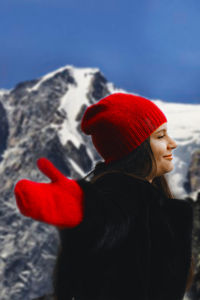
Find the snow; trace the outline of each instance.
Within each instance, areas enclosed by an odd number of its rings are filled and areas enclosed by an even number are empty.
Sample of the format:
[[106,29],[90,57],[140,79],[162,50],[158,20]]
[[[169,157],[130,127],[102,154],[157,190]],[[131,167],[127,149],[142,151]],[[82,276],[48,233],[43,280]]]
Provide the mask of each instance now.
[[9,93],[10,91],[11,90],[1,89],[0,90],[0,97],[4,95]]
[[200,104],[188,104],[172,103],[164,102],[160,100],[152,100],[165,114],[167,118],[168,122],[168,134],[175,140],[177,144],[177,148],[173,150],[174,156],[174,169],[170,174],[167,174],[168,181],[173,193],[178,197],[182,198],[188,195],[184,188],[184,184],[191,159],[191,155],[195,150],[200,149]]
[[39,79],[41,80],[31,88],[27,88],[27,91],[30,92],[34,91],[38,89],[39,89],[40,85],[45,81],[53,77],[58,73],[62,72],[67,69],[71,69],[74,67],[70,65],[66,65],[66,66],[60,68],[43,76]]
[[71,139],[78,148],[81,141],[80,136],[76,128],[78,124],[76,120],[76,117],[82,105],[84,104],[88,106],[89,102],[87,96],[87,94],[89,91],[90,84],[94,74],[100,70],[96,69],[85,68],[81,69],[75,68],[71,71],[71,74],[74,78],[77,83],[78,81],[78,89],[76,86],[72,85],[65,95],[61,98],[61,102],[60,106],[58,110],[66,110],[68,118],[63,124],[61,130],[59,130],[59,135],[62,145],[66,144],[67,140]]
[[[168,134],[177,142],[177,147],[174,151],[174,170],[166,175],[167,178],[172,191],[176,197],[181,198],[187,196],[184,186],[184,184],[191,158],[191,155],[195,150],[200,148],[200,104],[186,104],[165,102],[159,99],[149,99],[152,101],[164,112],[168,120]],[[61,98],[59,110],[65,110],[67,114],[67,118],[63,123],[61,129],[59,129],[59,137],[62,144],[65,145],[68,140],[71,140],[78,149],[81,143],[83,143],[82,137],[77,129],[78,124],[76,118],[80,110],[81,106],[85,104],[86,106],[90,105],[87,95],[89,91],[94,74],[100,70],[98,69],[84,68],[74,68],[70,71],[78,85],[71,85],[70,88],[65,95]],[[111,93],[123,92],[127,93],[122,89],[117,89],[111,82],[107,83],[107,87]]]
[[[68,159],[72,166],[74,170],[78,172],[83,178],[85,175],[84,173],[74,160],[73,160],[70,158]],[[68,177],[68,178],[73,179],[73,178]]]
[[[81,137],[76,128],[78,124],[76,120],[76,116],[77,116],[81,106],[85,104],[86,106],[90,105],[87,95],[91,87],[91,82],[95,73],[99,72],[99,68],[71,68],[71,74],[75,80],[78,84],[78,87],[71,85],[69,90],[67,92],[61,99],[61,103],[59,109],[60,111],[65,110],[67,113],[68,118],[64,122],[61,129],[59,131],[59,139],[64,146],[69,139],[75,144],[77,148],[79,147],[81,142],[83,142]],[[107,83],[107,87],[111,93],[122,92],[126,92],[121,89],[116,89],[111,82]]]
[[[169,184],[176,197],[183,197],[187,196],[184,186],[186,176],[191,159],[191,155],[195,150],[200,148],[200,104],[183,104],[179,103],[165,102],[160,99],[149,99],[152,101],[164,112],[168,120],[168,133],[177,142],[177,148],[173,151],[174,155],[174,170],[170,174],[166,174]],[[98,68],[76,68],[70,65],[65,66],[60,68],[43,76],[37,84],[28,90],[30,92],[39,89],[42,83],[60,72],[69,69],[71,75],[74,79],[77,85],[69,84],[69,88],[60,100],[59,112],[65,111],[67,116],[61,125],[51,124],[50,127],[55,127],[58,131],[58,135],[62,144],[66,145],[67,141],[71,141],[78,149],[81,143],[84,143],[83,138],[77,129],[79,123],[75,120],[83,105],[87,106],[90,105],[88,97],[88,93],[91,88],[92,81],[96,72],[100,72]],[[108,82],[107,87],[110,93],[125,92],[125,90],[116,88],[113,83]],[[74,167],[80,175],[82,174],[81,169],[74,163]],[[92,160],[93,155],[91,151],[87,149]]]
[[158,105],[166,115],[168,120],[168,128],[172,135],[177,141],[181,145],[187,144],[189,142],[195,141],[200,142],[200,105],[198,104],[187,104],[171,103],[158,101],[154,101],[154,103]]
[[[14,279],[11,279],[9,283],[12,288],[4,287],[1,291],[1,299],[8,299],[7,292],[9,288],[11,294],[17,299],[30,299],[26,296],[30,294],[32,300],[34,293],[39,295],[39,291],[44,290],[43,283],[46,289],[46,278],[48,274],[42,272],[48,265],[48,261],[54,260],[54,255],[48,252],[50,244],[46,245],[45,240],[47,227],[40,227],[37,222],[32,222],[28,229],[18,224],[25,224],[26,218],[20,218],[12,219],[13,212],[20,214],[12,201],[2,201],[2,204],[6,207],[5,211],[12,212],[11,215],[7,215],[3,217],[12,220],[12,226],[6,227],[3,222],[0,228],[2,250],[1,248],[0,267],[5,273],[7,265],[20,259],[25,251],[30,257],[30,261],[25,254],[22,262],[27,264],[23,267],[12,264],[14,269],[13,274]],[[178,146],[174,151],[174,170],[166,175],[173,193],[178,199],[187,196],[184,187],[186,176],[191,159],[191,155],[196,149],[200,149],[200,105],[196,104],[189,104],[171,103],[165,102],[159,99],[150,99],[157,104],[166,115],[168,120],[168,131],[171,136],[176,142]],[[32,88],[26,89],[30,92],[42,88],[41,84],[54,76],[58,73],[68,69],[73,77],[77,85],[67,83],[69,88],[65,94],[59,100],[60,105],[58,110],[65,111],[67,116],[63,123],[58,125],[53,123],[46,125],[58,129],[58,135],[62,144],[65,145],[67,141],[71,141],[78,149],[81,143],[85,143],[81,134],[77,129],[79,123],[76,119],[83,105],[87,106],[91,104],[88,98],[88,92],[91,92],[92,81],[96,72],[100,70],[96,68],[76,68],[68,65],[43,76]],[[19,143],[9,148],[4,152],[2,161],[0,164],[0,172],[3,174],[6,167],[11,169],[15,163],[23,157],[24,150],[20,145],[24,144],[30,137],[25,136],[21,138]],[[86,175],[78,164],[70,157],[68,158],[72,168],[79,174],[84,177]],[[118,89],[111,83],[107,83],[106,86],[110,93],[122,92],[127,93],[122,89]],[[11,118],[13,107],[7,102],[3,104],[6,109],[8,118]],[[93,163],[93,168],[95,164],[92,149],[86,146],[86,150]],[[196,200],[197,190],[190,195]],[[6,91],[0,89],[0,98]],[[14,277],[19,275],[20,281]],[[41,130],[47,130],[44,126]],[[21,298],[16,297],[19,293]],[[21,296],[22,291],[25,296]],[[189,299],[185,296],[184,300]],[[39,249],[40,255],[37,254]],[[9,184],[9,181],[4,185]],[[18,180],[21,179],[19,175]]]

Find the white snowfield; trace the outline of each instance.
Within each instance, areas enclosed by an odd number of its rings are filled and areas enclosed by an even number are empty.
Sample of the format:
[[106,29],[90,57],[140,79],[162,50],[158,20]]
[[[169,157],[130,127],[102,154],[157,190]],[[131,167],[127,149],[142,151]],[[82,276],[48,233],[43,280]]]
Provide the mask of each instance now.
[[4,89],[0,89],[0,97],[10,92],[9,91],[9,90]]
[[[173,152],[174,156],[173,160],[174,164],[174,170],[166,175],[173,193],[178,198],[184,197],[188,195],[184,188],[184,184],[191,159],[191,155],[196,149],[200,149],[200,104],[184,104],[168,102],[158,99],[150,99],[164,112],[168,120],[168,131],[171,136],[176,142],[178,146]],[[31,88],[27,88],[27,92],[35,91],[40,89],[42,84],[47,80],[54,77],[56,74],[64,72],[67,69],[77,84],[69,84],[69,90],[60,99],[60,105],[58,110],[62,113],[63,111],[66,112],[67,116],[63,123],[58,126],[57,124],[50,124],[51,127],[57,128],[60,140],[63,145],[70,139],[77,148],[84,142],[82,137],[77,128],[78,122],[76,119],[81,107],[91,105],[88,98],[88,94],[91,90],[92,82],[96,73],[101,71],[97,68],[77,68],[71,65],[66,65],[41,77],[39,81]],[[125,90],[115,88],[112,82],[107,82],[105,85],[110,93],[123,92],[127,93]],[[79,167],[71,161],[76,169],[80,171],[80,175],[83,175]],[[190,195],[196,200],[197,191]],[[90,149],[87,150],[89,157],[93,158]],[[3,94],[5,91],[1,90]]]
[[[157,104],[166,115],[168,120],[168,132],[171,137],[175,140],[177,144],[177,148],[173,150],[174,156],[174,170],[167,175],[171,189],[177,197],[183,197],[187,195],[183,186],[186,179],[186,176],[191,159],[192,154],[195,150],[200,149],[200,104],[187,104],[171,103],[155,100],[155,104]],[[196,195],[198,191],[197,191],[190,195],[196,200]]]
[[[167,175],[168,180],[173,193],[176,197],[181,198],[188,195],[183,186],[186,179],[187,172],[191,159],[191,155],[196,149],[200,149],[200,104],[185,104],[166,102],[159,99],[149,99],[152,101],[164,112],[168,120],[168,131],[171,136],[176,142],[178,146],[173,152],[174,156],[173,163],[174,161],[174,170]],[[42,77],[38,83],[32,88],[28,90],[30,91],[38,89],[44,81],[67,69],[69,70],[71,75],[78,85],[71,84],[70,88],[60,100],[60,105],[59,110],[67,112],[67,118],[58,129],[60,140],[63,145],[69,140],[71,140],[77,148],[83,141],[82,137],[76,128],[78,124],[76,120],[76,117],[82,105],[91,105],[88,98],[88,93],[91,89],[92,81],[96,72],[101,71],[97,68],[77,68],[68,64],[67,66],[61,68]],[[126,90],[118,89],[109,81],[106,85],[110,93],[123,92]],[[195,198],[198,191],[190,195]],[[92,158],[90,151],[88,151],[88,155]],[[52,124],[52,127],[57,127],[57,125]]]
[[[164,112],[168,120],[168,132],[175,140],[178,146],[173,152],[174,154],[174,169],[171,173],[167,174],[167,177],[171,188],[176,197],[184,197],[187,195],[183,186],[186,176],[192,153],[197,149],[200,149],[200,104],[189,104],[171,103],[158,100],[150,99]],[[77,124],[76,117],[82,105],[90,105],[87,95],[91,87],[91,81],[94,75],[99,69],[81,68],[76,68],[69,66],[71,69],[71,73],[78,85],[76,86],[72,85],[68,92],[61,98],[60,107],[59,109],[67,111],[68,119],[63,123],[62,128],[59,132],[60,140],[64,145],[68,139],[72,140],[74,144],[78,147],[82,141],[82,138],[76,128]],[[117,89],[113,87],[112,83],[107,83],[107,86],[111,93],[122,92],[127,92],[121,89]],[[192,196],[196,199],[196,192]],[[48,75],[44,77],[48,78]],[[50,74],[55,74],[55,72]]]
[[[14,135],[14,143],[5,150],[0,167],[2,196],[10,193],[13,180],[24,178],[22,165],[26,167],[26,178],[31,179],[32,174],[40,181],[33,169],[28,175],[29,165],[32,161],[34,149],[26,149],[30,144],[32,137],[36,140],[41,133],[50,127],[54,127],[63,146],[69,141],[78,149],[80,145],[86,143],[83,135],[77,128],[80,124],[80,115],[86,107],[98,100],[93,98],[93,90],[101,95],[104,90],[110,93],[127,92],[121,89],[117,89],[111,82],[106,82],[98,68],[76,68],[72,66],[65,66],[61,68],[43,76],[32,86],[24,84],[23,97],[17,95],[13,105],[12,97],[3,97],[8,91],[0,90],[0,100],[4,98],[3,105],[6,110],[11,130],[16,126],[13,116],[22,112],[26,122],[28,118],[33,118],[34,121],[30,122],[29,129],[25,135],[20,136],[19,140]],[[55,247],[58,240],[53,228],[21,216],[17,209],[12,194],[12,199],[6,200],[2,197],[0,198],[1,210],[1,217],[0,234],[1,238],[0,249],[0,277],[4,280],[0,280],[0,300],[6,300],[12,299],[17,300],[25,299],[29,300],[50,293],[51,283],[50,275],[55,261]],[[200,149],[200,105],[171,103],[155,99],[149,99],[156,103],[166,115],[168,120],[168,132],[175,140],[178,146],[174,151],[174,170],[167,175],[173,193],[179,198],[187,196],[184,185],[192,154],[196,149]],[[29,101],[35,101],[35,106],[46,100],[48,104],[56,103],[51,112],[52,116],[50,123],[45,123],[39,132],[36,120],[37,116],[36,110],[29,116]],[[85,176],[84,171],[75,156],[71,155],[68,159],[69,166],[81,176]],[[61,88],[57,97],[48,97],[47,89],[55,91],[59,84],[65,89]],[[58,74],[63,72],[67,69],[76,84],[67,82],[67,75],[59,78]],[[85,150],[94,163],[95,158],[93,149],[86,145]],[[60,122],[56,122],[55,116],[58,110],[64,116]],[[26,109],[19,103],[23,98],[26,100]],[[54,77],[57,76],[55,81],[45,85],[46,81]],[[16,102],[18,111],[14,112]],[[23,126],[27,129],[27,122]],[[27,158],[24,164],[23,157]],[[10,170],[10,174],[6,173]]]

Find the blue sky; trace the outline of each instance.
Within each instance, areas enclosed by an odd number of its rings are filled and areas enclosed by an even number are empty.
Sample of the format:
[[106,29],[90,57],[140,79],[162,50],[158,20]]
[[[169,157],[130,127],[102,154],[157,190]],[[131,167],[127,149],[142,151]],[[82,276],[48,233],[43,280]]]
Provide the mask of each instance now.
[[116,86],[131,92],[135,92],[147,97],[156,99],[160,98],[166,101],[200,103],[200,40],[199,36],[200,24],[200,0],[192,0],[107,0],[1,0],[0,5],[0,88],[12,88],[19,82],[36,78],[67,64],[79,67],[98,67],[109,81],[113,82]]

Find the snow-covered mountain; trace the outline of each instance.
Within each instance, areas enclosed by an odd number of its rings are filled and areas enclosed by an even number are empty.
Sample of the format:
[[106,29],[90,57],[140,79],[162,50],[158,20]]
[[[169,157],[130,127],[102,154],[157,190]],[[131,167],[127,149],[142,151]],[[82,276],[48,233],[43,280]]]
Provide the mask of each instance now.
[[[37,181],[49,181],[36,169],[36,162],[38,158],[44,156],[48,158],[67,176],[74,179],[80,178],[89,172],[100,158],[93,146],[89,137],[81,133],[80,126],[80,121],[87,106],[92,104],[110,93],[126,91],[118,89],[111,83],[107,81],[99,69],[83,68],[76,68],[72,66],[65,66],[38,79],[20,83],[13,90],[0,92],[0,134],[1,138],[0,153],[0,173],[1,177],[0,186],[0,212],[1,216],[0,223],[0,300],[21,299],[30,300],[51,292],[52,288],[51,281],[51,276],[59,243],[57,231],[54,227],[23,217],[18,211],[13,194],[14,185],[20,178],[26,178]],[[200,144],[200,105],[195,105],[171,103],[167,103],[160,100],[153,100],[164,112],[168,119],[168,128],[171,135],[176,141],[178,146],[174,153],[174,161],[175,167],[168,177],[170,185],[176,197],[193,196],[195,201],[197,194],[200,184],[200,168],[195,169],[200,162],[196,159]]]
[[198,172],[199,180],[197,185],[189,188],[189,178],[187,178],[189,168],[192,163],[192,157],[200,147],[200,105],[185,104],[175,103],[171,103],[155,100],[154,102],[161,108],[166,115],[168,120],[168,128],[169,134],[173,137],[176,142],[178,146],[173,152],[174,154],[174,170],[168,174],[169,183],[172,190],[176,196],[181,198],[187,196],[190,191],[192,196],[193,196],[195,200],[199,189],[200,192],[200,168]]
[[8,91],[10,90],[4,89],[0,89],[0,97],[10,92]]

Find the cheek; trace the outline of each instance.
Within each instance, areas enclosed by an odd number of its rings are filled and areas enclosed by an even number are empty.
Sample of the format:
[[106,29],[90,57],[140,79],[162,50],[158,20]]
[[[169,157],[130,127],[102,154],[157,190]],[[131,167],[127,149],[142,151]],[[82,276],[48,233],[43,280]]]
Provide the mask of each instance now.
[[165,154],[166,152],[164,143],[158,142],[154,142],[151,147],[155,158],[158,160],[161,160]]

